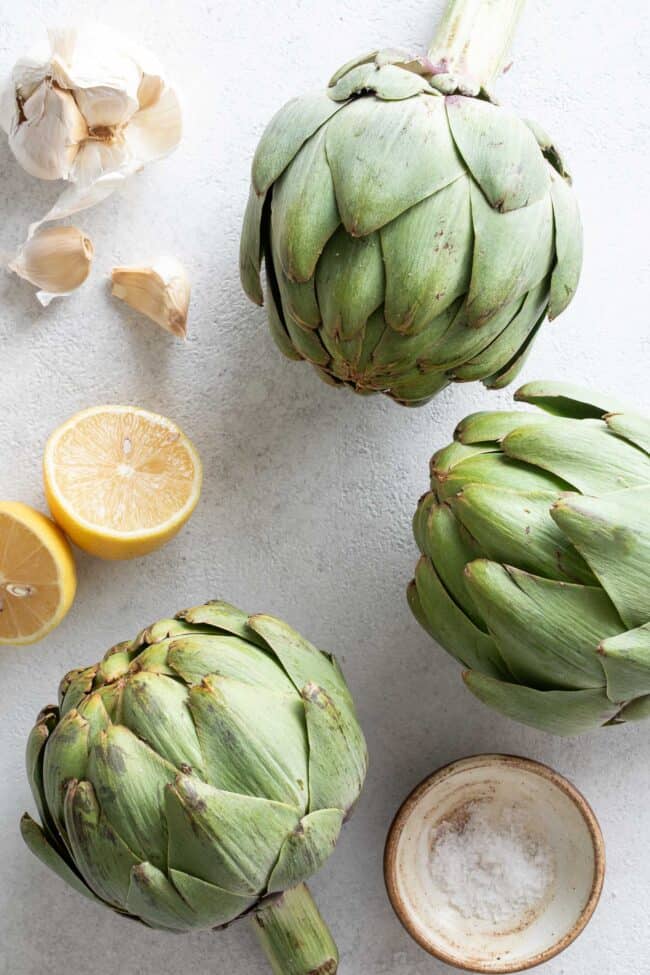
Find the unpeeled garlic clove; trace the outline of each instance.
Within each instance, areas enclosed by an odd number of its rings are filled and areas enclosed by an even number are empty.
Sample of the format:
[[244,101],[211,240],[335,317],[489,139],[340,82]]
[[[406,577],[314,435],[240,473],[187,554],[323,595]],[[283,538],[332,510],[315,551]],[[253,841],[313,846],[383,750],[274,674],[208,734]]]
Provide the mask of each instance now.
[[185,338],[187,333],[187,319],[190,300],[191,286],[186,272],[182,264],[174,258],[164,257],[155,261],[149,266],[125,266],[112,268],[112,294],[149,318],[167,331],[181,338]]
[[80,146],[88,135],[87,125],[72,94],[59,88],[48,80],[43,80],[20,106],[20,119],[10,132],[12,149],[18,161],[29,174],[45,180],[69,179]]
[[38,288],[37,298],[45,307],[55,297],[68,295],[82,284],[89,275],[94,254],[94,250],[91,240],[77,227],[54,227],[40,230],[27,240],[14,259],[8,265],[9,269]]
[[64,218],[100,202],[151,161],[161,158],[176,149],[182,134],[181,107],[174,88],[170,86],[156,58],[112,30],[96,25],[50,31],[47,42],[16,63],[5,90],[0,92],[0,125],[7,131],[11,148],[22,166],[33,175],[45,179],[66,179],[69,184],[49,212],[30,228],[30,233],[43,223]]

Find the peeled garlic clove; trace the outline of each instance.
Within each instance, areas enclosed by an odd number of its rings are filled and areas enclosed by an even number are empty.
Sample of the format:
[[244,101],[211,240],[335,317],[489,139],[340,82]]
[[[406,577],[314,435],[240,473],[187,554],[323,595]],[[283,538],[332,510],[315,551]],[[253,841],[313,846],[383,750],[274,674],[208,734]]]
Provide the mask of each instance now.
[[88,133],[86,123],[71,93],[58,88],[47,81],[42,81],[21,107],[19,115],[12,125],[9,134],[9,141],[16,158],[26,171],[36,177],[47,180],[68,179],[80,145]]
[[157,260],[149,266],[114,267],[112,271],[112,294],[149,318],[167,331],[181,338],[185,338],[187,333],[187,319],[191,289],[187,274],[183,266],[175,258],[165,257]]
[[77,227],[53,227],[39,231],[26,242],[13,260],[8,266],[10,270],[40,289],[37,296],[43,305],[47,305],[54,297],[67,295],[83,284],[89,274],[94,254],[92,242]]

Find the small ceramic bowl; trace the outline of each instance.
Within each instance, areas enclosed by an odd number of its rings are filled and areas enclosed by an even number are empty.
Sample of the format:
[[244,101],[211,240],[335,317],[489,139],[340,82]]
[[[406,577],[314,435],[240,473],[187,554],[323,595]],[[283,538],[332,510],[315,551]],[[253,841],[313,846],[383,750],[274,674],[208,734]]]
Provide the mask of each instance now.
[[[385,879],[391,904],[408,933],[430,954],[455,967],[478,973],[515,973],[540,965],[564,950],[581,933],[594,912],[602,890],[605,868],[604,840],[594,813],[582,795],[563,776],[544,765],[521,757],[489,754],[462,759],[433,773],[410,794],[398,812],[388,835],[384,860]],[[548,890],[537,907],[499,932],[493,924],[463,917],[436,888],[428,865],[435,830],[443,824],[462,821],[464,808],[481,801],[490,801],[504,807],[515,804],[520,814],[523,809],[532,834],[541,837],[553,858],[554,870]]]

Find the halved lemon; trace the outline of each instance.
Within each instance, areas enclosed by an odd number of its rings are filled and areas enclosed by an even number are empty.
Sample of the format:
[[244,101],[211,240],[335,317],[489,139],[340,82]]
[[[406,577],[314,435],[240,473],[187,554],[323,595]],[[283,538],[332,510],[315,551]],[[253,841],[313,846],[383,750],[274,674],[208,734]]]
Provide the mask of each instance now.
[[37,642],[61,622],[72,604],[76,589],[76,572],[72,551],[62,531],[45,515],[20,502],[0,502],[0,644],[24,645]]
[[159,548],[177,533],[190,516],[199,499],[202,477],[201,462],[194,446],[173,422],[159,415],[130,406],[99,406],[78,413],[54,432],[46,445],[44,460],[45,491],[53,517],[75,543],[84,550],[103,559],[127,559],[141,556]]

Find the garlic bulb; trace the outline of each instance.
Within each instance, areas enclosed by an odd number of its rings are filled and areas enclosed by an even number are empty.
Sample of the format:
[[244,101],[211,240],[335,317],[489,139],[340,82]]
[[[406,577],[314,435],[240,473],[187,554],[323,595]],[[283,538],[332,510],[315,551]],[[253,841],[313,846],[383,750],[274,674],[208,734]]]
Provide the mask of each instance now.
[[76,227],[69,226],[42,229],[35,234],[25,243],[16,256],[8,265],[9,269],[38,288],[37,298],[45,307],[55,297],[68,295],[82,284],[89,275],[94,253],[92,242]]
[[191,288],[187,274],[182,264],[174,258],[164,256],[148,266],[115,267],[112,271],[112,294],[149,318],[166,330],[180,338],[185,338],[187,333],[187,319]]
[[155,58],[107,28],[96,26],[48,32],[49,43],[43,44],[14,66],[11,77],[0,98],[0,123],[7,133],[13,154],[27,172],[41,179],[63,179],[70,183],[51,210],[29,230],[31,234],[42,223],[67,216],[91,206],[110,195],[127,177],[174,150],[180,141],[182,128],[181,111],[175,90],[168,85]]

